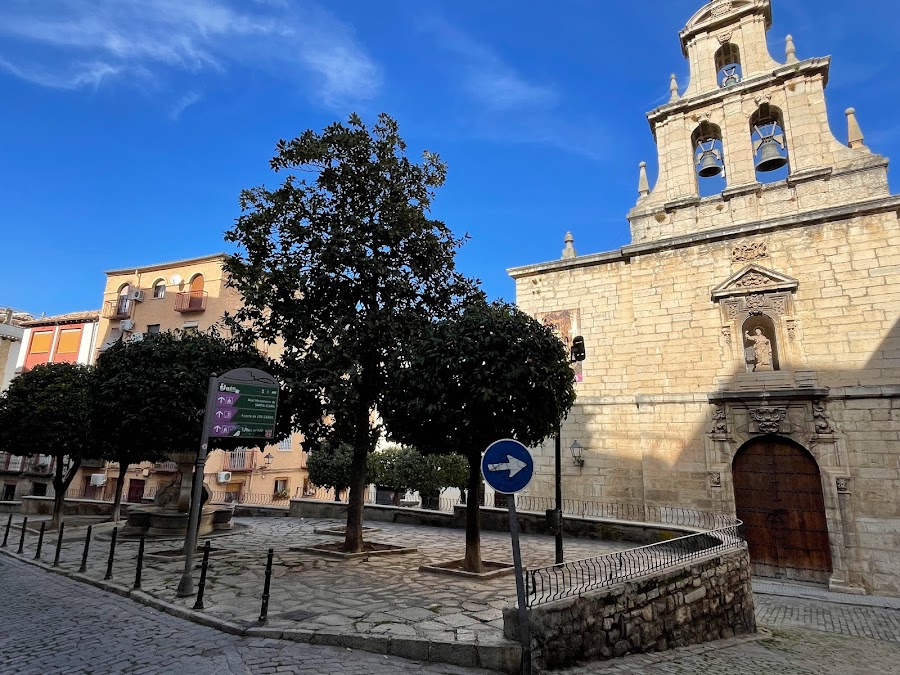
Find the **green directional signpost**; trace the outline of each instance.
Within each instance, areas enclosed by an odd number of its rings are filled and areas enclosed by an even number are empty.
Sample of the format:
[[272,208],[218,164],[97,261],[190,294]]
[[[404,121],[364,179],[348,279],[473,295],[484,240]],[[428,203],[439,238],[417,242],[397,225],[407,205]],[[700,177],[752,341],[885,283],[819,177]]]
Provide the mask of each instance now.
[[237,437],[251,441],[273,441],[278,403],[279,383],[275,378],[262,370],[250,368],[239,368],[218,377],[214,374],[210,376],[200,449],[196,460],[188,529],[185,542],[185,568],[176,594],[180,597],[186,597],[193,594],[192,570],[198,535],[201,506],[204,469],[207,458],[209,438],[228,438]]

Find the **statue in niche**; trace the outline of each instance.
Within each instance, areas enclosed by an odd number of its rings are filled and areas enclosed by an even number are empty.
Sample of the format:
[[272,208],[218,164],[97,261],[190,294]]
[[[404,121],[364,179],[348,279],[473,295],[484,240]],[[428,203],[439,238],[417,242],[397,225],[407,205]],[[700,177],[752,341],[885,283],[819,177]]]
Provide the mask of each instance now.
[[751,344],[745,349],[745,355],[748,368],[748,372],[752,372],[771,371],[775,370],[773,363],[773,354],[772,343],[765,335],[761,327],[756,327],[753,334],[745,330],[745,340]]

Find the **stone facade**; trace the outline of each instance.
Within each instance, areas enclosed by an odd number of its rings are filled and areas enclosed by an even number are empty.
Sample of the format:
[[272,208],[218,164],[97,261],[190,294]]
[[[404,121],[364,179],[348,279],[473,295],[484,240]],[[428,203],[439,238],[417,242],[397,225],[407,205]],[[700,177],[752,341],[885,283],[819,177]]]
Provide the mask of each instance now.
[[[537,669],[556,669],[574,665],[580,661],[604,660],[631,654],[659,651],[754,632],[756,628],[748,554],[743,551],[708,558],[640,580],[531,608],[528,612],[532,641],[532,666]],[[504,609],[504,636],[513,641],[518,634],[518,611],[514,606]]]
[[[659,182],[649,191],[642,166],[640,198],[629,215],[633,242],[617,250],[513,269],[519,307],[539,318],[569,312],[585,340],[588,356],[579,374],[578,399],[563,427],[564,448],[577,439],[584,448],[584,466],[564,465],[565,499],[674,505],[736,513],[733,462],[742,449],[762,439],[787,443],[812,456],[819,470],[831,565],[828,580],[833,589],[900,595],[900,504],[895,497],[900,484],[900,199],[887,191],[886,160],[864,146],[853,111],[848,111],[850,146],[836,142],[827,124],[824,93],[829,63],[827,59],[795,60],[790,41],[787,63],[779,65],[766,52],[765,33],[771,22],[770,0],[716,0],[699,11],[680,35],[691,66],[691,83],[684,95],[648,114],[659,147]],[[787,178],[766,184],[756,181],[754,147],[748,121],[762,106],[778,106],[787,155]],[[725,187],[720,194],[700,198],[692,136],[708,120],[720,128]],[[717,87],[713,56],[729,40],[739,44],[744,77],[731,87]],[[529,494],[553,495],[553,442],[536,450],[537,473]]]

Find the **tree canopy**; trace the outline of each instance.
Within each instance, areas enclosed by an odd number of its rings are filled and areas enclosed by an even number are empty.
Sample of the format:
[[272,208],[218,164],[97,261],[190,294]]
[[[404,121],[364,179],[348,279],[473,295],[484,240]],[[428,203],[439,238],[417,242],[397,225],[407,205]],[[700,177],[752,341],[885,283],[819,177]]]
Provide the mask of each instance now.
[[479,572],[481,566],[478,503],[481,455],[490,443],[503,438],[514,438],[529,446],[537,445],[554,433],[575,400],[574,376],[564,344],[551,329],[509,304],[472,302],[460,317],[434,322],[426,333],[411,343],[406,362],[393,373],[392,385],[379,410],[392,440],[416,446],[423,454],[457,452],[467,457],[469,464],[466,569]]
[[346,444],[340,444],[335,447],[321,447],[309,453],[307,463],[309,479],[316,486],[334,489],[336,501],[340,499],[340,493],[349,487],[351,480],[351,469],[353,457],[353,447]]
[[426,151],[419,165],[409,160],[396,121],[383,113],[371,129],[354,113],[345,124],[335,122],[320,133],[309,129],[291,141],[280,140],[270,168],[287,176],[273,189],[262,186],[242,191],[240,199],[242,213],[225,238],[239,245],[239,252],[226,262],[230,285],[241,293],[245,305],[229,320],[234,333],[283,345],[281,377],[322,400],[330,425],[310,424],[315,428],[302,430],[312,450],[317,442],[350,443],[354,449],[345,550],[362,550],[362,514],[367,456],[381,436],[375,412],[388,386],[390,374],[399,366],[405,345],[428,322],[452,315],[461,299],[477,294],[476,285],[455,270],[454,253],[463,242],[442,222],[427,217],[435,190],[445,181],[446,168],[437,155]]
[[[28,456],[39,454],[50,454],[56,459],[53,482],[55,497],[53,520],[54,526],[58,526],[66,491],[77,473],[83,459],[100,458],[100,448],[95,442],[91,432],[89,387],[92,379],[91,367],[66,363],[39,365],[13,379],[7,390],[0,398],[0,449],[15,455]],[[67,457],[68,461],[67,470],[63,464]]]

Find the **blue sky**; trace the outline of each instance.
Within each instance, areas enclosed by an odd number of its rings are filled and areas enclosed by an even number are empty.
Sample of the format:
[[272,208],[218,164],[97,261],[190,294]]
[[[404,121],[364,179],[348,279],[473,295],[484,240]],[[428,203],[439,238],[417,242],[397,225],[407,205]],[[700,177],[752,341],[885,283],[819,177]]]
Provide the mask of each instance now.
[[[4,253],[0,276],[0,305],[50,314],[100,307],[105,270],[161,262],[226,250],[222,235],[238,213],[239,190],[275,179],[267,168],[277,140],[322,127],[356,110],[369,122],[382,110],[397,118],[413,155],[426,148],[438,152],[449,165],[448,183],[438,193],[433,214],[472,238],[457,257],[462,271],[481,279],[491,297],[515,298],[506,268],[559,258],[565,232],[572,230],[579,254],[609,250],[630,241],[625,214],[635,203],[639,161],[647,161],[654,180],[656,152],[644,113],[668,100],[669,73],[676,72],[683,89],[688,78],[677,35],[702,0],[560,0],[555,3],[458,0],[317,3],[300,0],[5,0],[0,5],[0,228]],[[855,106],[869,147],[890,157],[900,144],[900,79],[896,75],[900,10],[894,0],[773,0],[775,23],[769,34],[770,52],[782,59],[786,34],[793,33],[799,57],[834,56],[827,104],[837,138],[846,139],[845,107]]]

